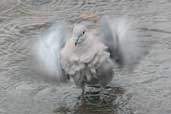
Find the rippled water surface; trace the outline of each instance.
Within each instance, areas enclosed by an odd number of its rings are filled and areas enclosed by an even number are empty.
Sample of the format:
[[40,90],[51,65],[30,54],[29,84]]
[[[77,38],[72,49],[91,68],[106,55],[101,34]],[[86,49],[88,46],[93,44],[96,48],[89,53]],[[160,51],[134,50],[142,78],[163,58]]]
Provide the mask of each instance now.
[[[0,79],[0,114],[70,114],[74,113],[87,114],[111,114],[171,114],[171,37],[171,4],[170,0],[1,0],[0,3]],[[79,103],[79,98],[81,91],[72,84],[64,85],[58,85],[51,81],[43,81],[32,77],[34,73],[29,67],[31,60],[30,51],[32,42],[37,39],[39,34],[46,30],[51,23],[58,20],[65,20],[72,24],[80,19],[80,15],[85,12],[95,13],[98,16],[105,15],[111,15],[120,16],[125,15],[138,21],[137,28],[141,33],[141,37],[145,39],[145,42],[149,44],[150,49],[149,53],[137,67],[133,73],[121,72],[116,72],[116,73],[111,85],[114,89],[118,88],[122,88],[124,91],[120,93],[120,91],[114,91],[114,97],[110,100],[113,103],[106,105],[95,105],[84,102]]]

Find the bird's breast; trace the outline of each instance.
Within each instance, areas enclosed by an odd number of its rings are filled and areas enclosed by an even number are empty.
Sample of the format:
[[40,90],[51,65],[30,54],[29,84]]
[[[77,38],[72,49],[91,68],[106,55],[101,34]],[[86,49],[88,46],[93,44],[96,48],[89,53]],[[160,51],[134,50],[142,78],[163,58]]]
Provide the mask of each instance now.
[[61,51],[61,63],[64,70],[67,74],[74,75],[75,73],[83,71],[84,73],[82,74],[86,74],[88,76],[87,79],[93,75],[93,77],[95,77],[96,69],[97,66],[100,66],[100,63],[107,58],[106,49],[105,45],[104,45],[100,42],[94,38],[90,37],[89,37],[82,43],[78,44],[78,46],[75,46],[73,40],[68,41],[65,46]]

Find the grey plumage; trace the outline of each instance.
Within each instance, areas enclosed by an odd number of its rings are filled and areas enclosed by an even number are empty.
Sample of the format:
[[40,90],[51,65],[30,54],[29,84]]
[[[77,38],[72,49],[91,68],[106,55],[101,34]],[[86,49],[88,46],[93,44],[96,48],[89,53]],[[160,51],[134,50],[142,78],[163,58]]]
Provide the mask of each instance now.
[[107,16],[102,16],[99,21],[99,25],[97,28],[96,32],[89,31],[85,25],[80,24],[76,24],[73,28],[73,32],[69,33],[65,27],[67,25],[61,24],[57,24],[53,26],[50,30],[42,39],[38,41],[35,48],[34,47],[35,56],[43,69],[46,73],[47,76],[57,77],[58,80],[62,79],[65,80],[72,78],[77,86],[83,88],[85,84],[99,84],[104,87],[112,80],[114,73],[113,68],[114,70],[114,64],[116,63],[122,66],[130,67],[137,63],[143,55],[141,49],[138,44],[138,39],[135,35],[133,31],[130,30],[129,25],[126,20],[122,19],[117,19],[111,18]]

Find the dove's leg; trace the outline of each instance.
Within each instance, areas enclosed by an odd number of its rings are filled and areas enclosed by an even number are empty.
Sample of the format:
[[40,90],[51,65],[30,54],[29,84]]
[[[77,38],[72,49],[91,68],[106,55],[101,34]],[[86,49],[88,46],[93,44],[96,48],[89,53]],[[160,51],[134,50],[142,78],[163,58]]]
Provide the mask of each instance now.
[[82,85],[82,90],[81,99],[84,100],[85,98],[85,82],[83,80]]
[[85,86],[83,86],[82,89],[82,95],[84,98],[85,90]]

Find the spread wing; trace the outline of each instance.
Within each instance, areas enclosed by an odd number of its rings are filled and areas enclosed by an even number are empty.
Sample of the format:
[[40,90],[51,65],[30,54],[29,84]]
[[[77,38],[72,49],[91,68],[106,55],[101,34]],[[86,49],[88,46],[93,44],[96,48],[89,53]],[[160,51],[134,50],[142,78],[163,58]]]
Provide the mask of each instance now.
[[116,61],[118,64],[122,66],[127,65],[132,66],[138,63],[140,60],[144,55],[146,51],[142,47],[142,43],[137,35],[137,34],[134,29],[133,31],[130,27],[130,22],[129,24],[127,20],[120,18],[111,18],[107,16],[103,16],[100,20],[100,31],[102,34],[102,40],[108,47],[112,59]]
[[64,46],[66,42],[69,37],[69,32],[65,23],[56,23],[50,27],[48,31],[43,34],[35,44],[33,51],[34,53],[34,57],[36,69],[37,72],[43,76],[48,79],[56,79],[61,81],[62,80],[64,81],[66,78],[63,71],[61,67],[60,58],[60,51]]

